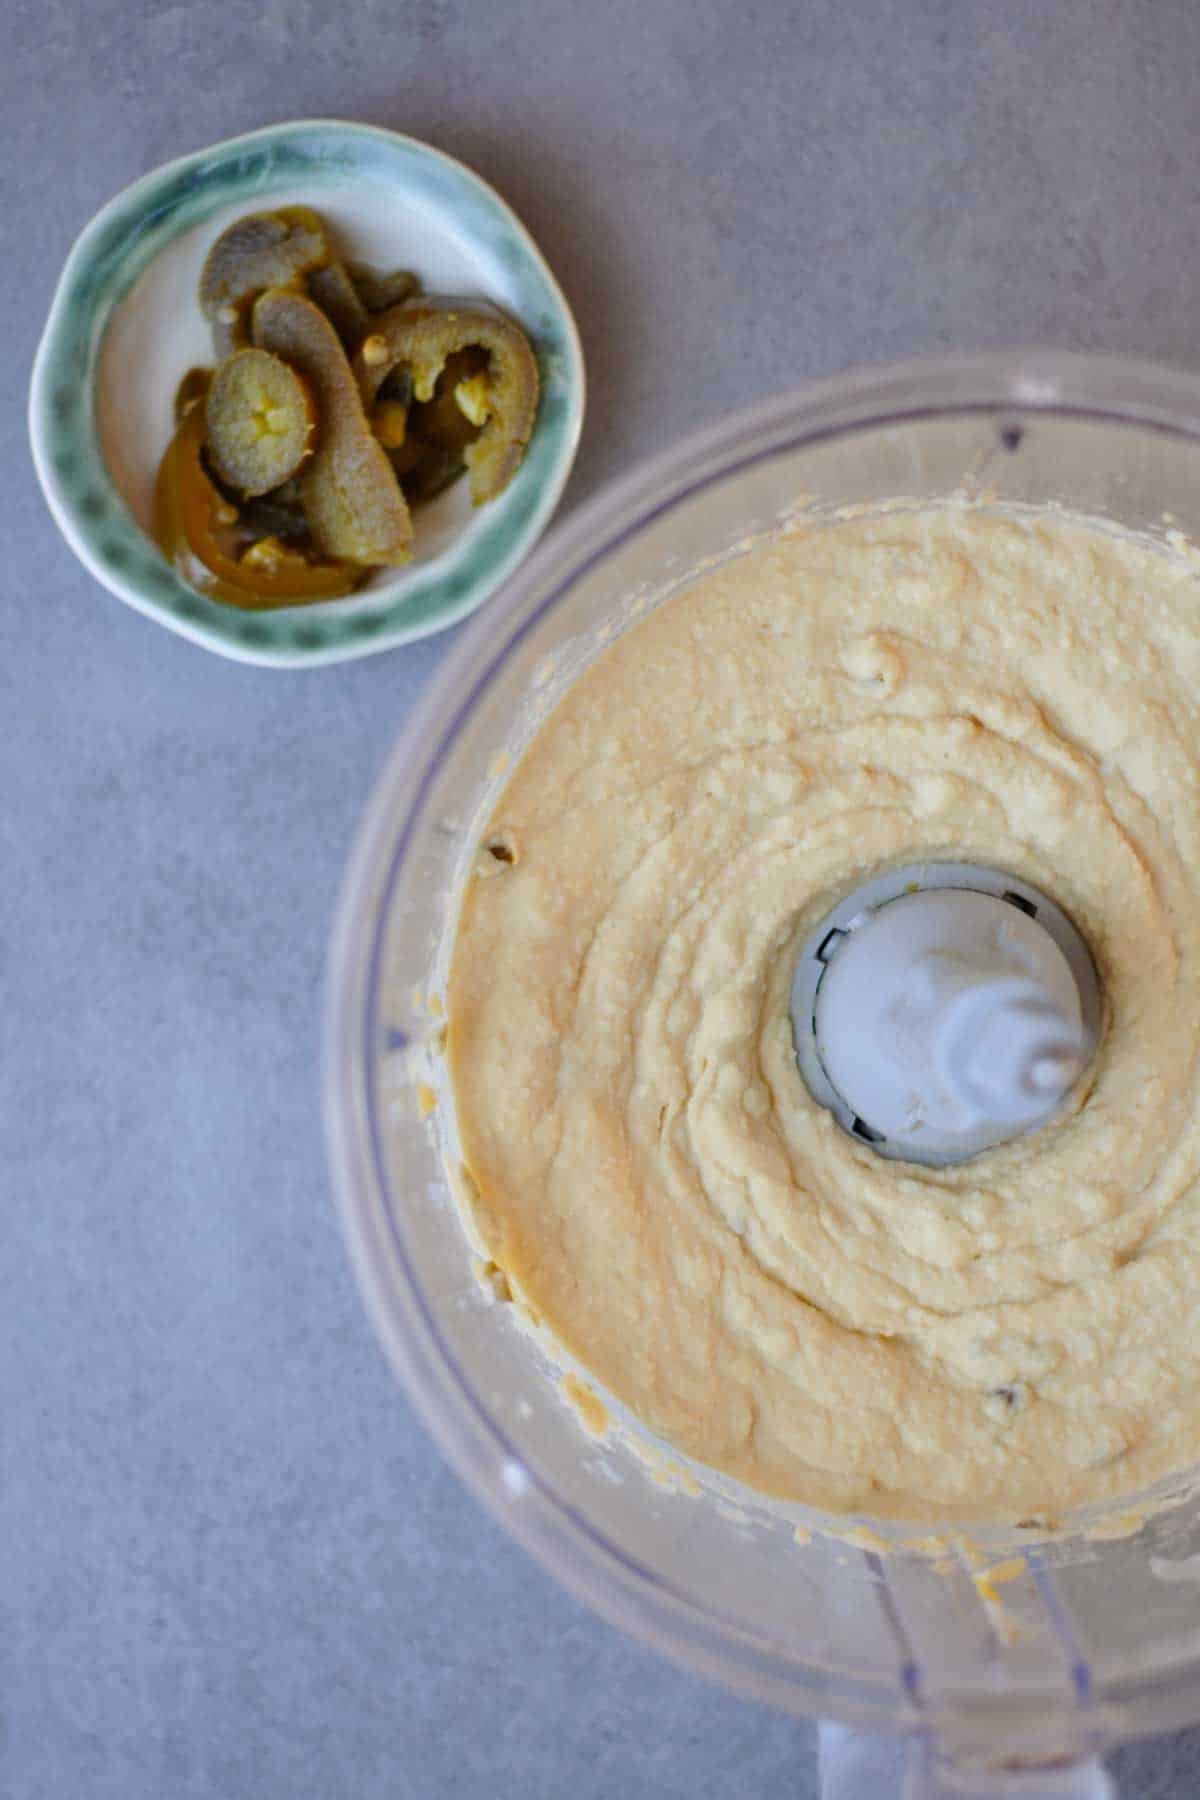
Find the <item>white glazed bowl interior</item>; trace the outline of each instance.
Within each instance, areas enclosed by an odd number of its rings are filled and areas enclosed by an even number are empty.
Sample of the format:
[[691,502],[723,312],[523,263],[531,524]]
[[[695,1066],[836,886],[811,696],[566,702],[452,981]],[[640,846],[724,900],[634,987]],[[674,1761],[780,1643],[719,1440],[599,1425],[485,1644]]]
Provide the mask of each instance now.
[[[239,201],[171,239],[116,308],[101,346],[97,370],[97,424],[106,462],[135,519],[147,533],[152,530],[154,489],[158,466],[174,431],[172,401],[182,378],[192,367],[214,364],[212,334],[196,303],[200,272],[209,248],[226,228],[249,209]],[[385,268],[412,267],[426,293],[489,297],[501,308],[513,307],[517,297],[504,291],[503,272],[481,244],[456,229],[454,219],[422,201],[421,195],[402,193],[390,199],[382,192],[346,186],[321,199],[319,209],[347,258]],[[467,484],[459,481],[421,511],[410,562],[400,570],[378,570],[366,587],[395,593],[411,582],[414,569],[437,558],[456,537],[486,525],[486,514],[473,510]],[[271,207],[313,204],[312,188],[292,187],[271,194]]]

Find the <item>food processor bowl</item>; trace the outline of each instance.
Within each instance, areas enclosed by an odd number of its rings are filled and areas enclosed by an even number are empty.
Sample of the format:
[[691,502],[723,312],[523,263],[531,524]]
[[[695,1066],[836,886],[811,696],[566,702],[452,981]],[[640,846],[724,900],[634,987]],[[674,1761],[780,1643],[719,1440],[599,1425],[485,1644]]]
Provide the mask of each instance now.
[[[1161,541],[1200,540],[1200,378],[1143,361],[1018,350],[857,372],[767,401],[703,430],[615,482],[557,528],[461,639],[394,750],[366,814],[344,885],[332,948],[326,1040],[326,1103],[333,1169],[353,1261],[386,1351],[437,1439],[469,1485],[542,1564],[609,1619],[696,1670],[764,1703],[870,1730],[908,1734],[915,1750],[906,1793],[1104,1793],[1095,1754],[1118,1740],[1200,1718],[1200,1509],[1183,1478],[1125,1510],[958,1533],[934,1518],[898,1524],[830,1517],[764,1499],[649,1441],[614,1403],[608,1436],[592,1438],[561,1394],[554,1356],[482,1282],[445,1171],[457,1158],[452,1099],[442,1073],[440,1004],[461,882],[506,770],[572,679],[618,633],[699,573],[800,516],[959,496],[1014,508],[1066,508]],[[860,1747],[839,1737],[824,1775],[831,1796]]]

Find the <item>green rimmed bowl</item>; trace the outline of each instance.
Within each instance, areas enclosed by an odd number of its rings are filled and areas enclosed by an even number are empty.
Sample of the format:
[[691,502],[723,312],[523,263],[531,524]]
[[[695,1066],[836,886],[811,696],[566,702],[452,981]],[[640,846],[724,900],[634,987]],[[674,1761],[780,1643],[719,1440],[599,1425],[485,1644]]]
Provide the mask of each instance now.
[[[573,462],[583,417],[585,385],[581,347],[571,311],[535,243],[510,209],[485,182],[452,158],[402,134],[339,121],[304,121],[269,127],[179,159],[140,179],[102,209],[78,238],[61,276],[33,366],[29,428],[34,460],[48,504],[70,547],[99,582],[136,609],[218,654],[262,665],[291,666],[326,663],[389,648],[441,630],[475,610],[517,565],[547,525]],[[243,211],[310,202],[327,218],[347,255],[376,265],[415,268],[427,291],[486,297],[521,324],[535,347],[543,383],[538,415],[525,459],[503,495],[476,510],[462,481],[419,513],[413,558],[403,569],[384,571],[343,601],[247,613],[200,595],[173,570],[149,536],[155,474],[171,434],[173,392],[189,367],[214,361],[211,342],[196,301],[196,282],[208,246]]]

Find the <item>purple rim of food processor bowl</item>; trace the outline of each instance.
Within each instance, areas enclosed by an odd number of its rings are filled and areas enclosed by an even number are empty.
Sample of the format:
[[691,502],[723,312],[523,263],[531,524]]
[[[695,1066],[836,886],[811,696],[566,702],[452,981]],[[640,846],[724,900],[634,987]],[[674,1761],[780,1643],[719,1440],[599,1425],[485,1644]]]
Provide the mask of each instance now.
[[[902,1664],[900,1685],[806,1662],[799,1652],[691,1599],[613,1542],[525,1461],[454,1358],[411,1262],[403,1236],[404,1196],[392,1186],[383,1149],[384,1109],[378,1089],[380,971],[393,891],[419,830],[443,759],[498,670],[580,579],[651,524],[713,484],[825,440],[943,417],[982,415],[1001,422],[1049,416],[1152,431],[1200,443],[1200,377],[1141,359],[1037,350],[953,356],[856,371],[759,403],[700,430],[615,481],[558,525],[468,628],[410,718],[379,779],[359,831],[340,896],[331,950],[326,1001],[324,1095],[331,1164],[349,1251],[371,1317],[392,1364],[453,1466],[504,1526],[566,1587],[615,1624],[727,1687],[799,1714],[824,1714],[895,1730],[923,1726],[919,1670],[910,1658]],[[1184,1723],[1200,1712],[1200,1624],[1194,1638],[1143,1671],[1104,1688],[1104,1700],[1123,1715],[1117,1737]],[[1018,1682],[971,1704],[999,1728],[1016,1708],[1038,1710],[1040,1694]],[[1070,1645],[1080,1702],[1096,1700],[1088,1665]]]

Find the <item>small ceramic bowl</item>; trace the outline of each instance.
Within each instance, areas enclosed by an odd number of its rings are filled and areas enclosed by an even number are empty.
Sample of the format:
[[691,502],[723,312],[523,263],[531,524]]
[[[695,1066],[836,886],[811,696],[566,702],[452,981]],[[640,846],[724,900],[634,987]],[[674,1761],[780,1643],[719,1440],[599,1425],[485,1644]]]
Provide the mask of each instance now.
[[[578,334],[565,298],[528,233],[492,188],[452,158],[401,134],[338,121],[305,121],[270,127],[180,159],[142,178],[110,202],[83,231],[66,263],[33,368],[29,425],[36,468],[52,512],[71,548],[103,586],[156,621],[227,657],[276,666],[325,663],[372,652],[434,633],[474,611],[514,568],[544,529],[562,491],[576,449],[584,408],[584,373]],[[149,535],[156,470],[171,435],[173,393],[188,368],[215,360],[196,298],[198,274],[208,247],[231,220],[248,211],[303,202],[313,204],[330,223],[346,256],[379,266],[413,268],[427,291],[486,297],[524,327],[538,356],[543,388],[537,420],[523,464],[501,497],[473,510],[466,482],[457,483],[419,513],[412,561],[402,569],[383,571],[355,595],[330,603],[244,613],[195,592],[168,564]]]

